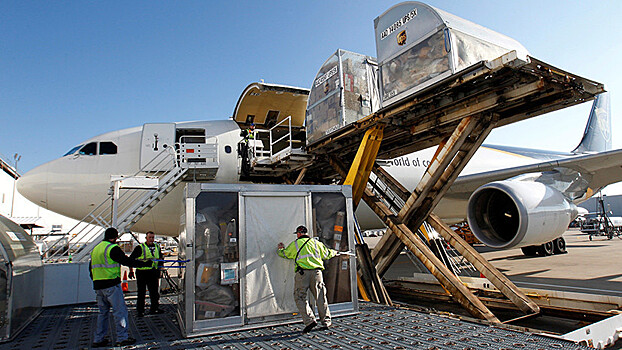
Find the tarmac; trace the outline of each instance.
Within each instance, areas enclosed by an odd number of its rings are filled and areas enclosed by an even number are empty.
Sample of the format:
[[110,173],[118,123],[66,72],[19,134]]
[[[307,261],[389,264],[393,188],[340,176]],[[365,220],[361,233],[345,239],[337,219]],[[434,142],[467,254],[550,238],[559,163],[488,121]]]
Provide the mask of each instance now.
[[[494,326],[479,322],[462,321],[451,316],[403,308],[377,305],[363,302],[358,315],[334,318],[333,327],[327,331],[314,331],[306,335],[300,332],[302,325],[298,323],[184,339],[177,320],[173,298],[163,298],[165,314],[138,318],[133,310],[135,299],[128,299],[130,334],[137,339],[136,345],[125,347],[132,349],[319,349],[549,349],[555,348],[570,349],[586,348],[576,344],[527,332],[519,332],[510,327]],[[543,257],[525,257],[519,249],[494,251],[477,244],[475,248],[519,286],[543,289],[566,290],[582,293],[622,296],[622,274],[620,270],[621,259],[618,251],[622,246],[622,239],[597,236],[590,241],[589,236],[574,229],[565,233],[568,254]],[[96,304],[77,305],[47,308],[12,341],[0,344],[0,349],[84,349],[90,347],[97,316]],[[387,273],[386,278],[412,275],[414,265],[403,253]]]
[[[520,249],[494,250],[477,243],[474,247],[490,262],[513,281],[517,286],[527,288],[564,291],[601,295],[609,295],[622,297],[622,239],[615,237],[610,240],[605,236],[594,236],[592,241],[588,236],[577,229],[569,229],[563,236],[566,241],[567,253],[542,257],[528,257],[523,254]],[[404,276],[411,276],[415,268],[406,255],[402,254],[394,263],[385,275],[385,279],[397,279]]]

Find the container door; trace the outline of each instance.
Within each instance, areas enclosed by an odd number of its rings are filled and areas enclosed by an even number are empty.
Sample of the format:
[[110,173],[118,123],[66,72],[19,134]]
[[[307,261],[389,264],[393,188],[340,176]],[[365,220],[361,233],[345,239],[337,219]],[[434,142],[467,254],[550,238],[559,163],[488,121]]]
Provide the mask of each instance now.
[[283,242],[286,246],[296,239],[295,230],[297,226],[302,225],[309,227],[310,219],[310,196],[305,193],[266,197],[256,194],[244,194],[245,232],[246,264],[244,293],[246,310],[246,316],[252,324],[252,318],[271,317],[286,314],[290,315],[298,310],[293,299],[294,281],[294,264],[292,260],[281,258],[276,253],[278,243]]
[[140,157],[140,168],[144,171],[164,171],[168,170],[172,167],[174,159],[175,141],[175,137],[176,127],[174,123],[148,123],[143,126],[141,142]]

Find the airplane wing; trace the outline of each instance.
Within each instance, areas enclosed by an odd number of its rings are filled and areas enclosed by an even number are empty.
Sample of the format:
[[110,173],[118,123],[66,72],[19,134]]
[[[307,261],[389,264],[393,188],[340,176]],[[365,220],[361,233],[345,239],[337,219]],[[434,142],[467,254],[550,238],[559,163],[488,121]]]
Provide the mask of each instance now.
[[458,177],[447,193],[447,196],[455,198],[468,198],[473,191],[485,184],[494,181],[505,180],[522,174],[549,171],[559,168],[566,168],[571,169],[583,174],[588,174],[592,177],[590,183],[590,187],[594,189],[598,189],[612,183],[622,181],[622,149],[618,149],[594,154],[581,155],[517,167],[491,171]]

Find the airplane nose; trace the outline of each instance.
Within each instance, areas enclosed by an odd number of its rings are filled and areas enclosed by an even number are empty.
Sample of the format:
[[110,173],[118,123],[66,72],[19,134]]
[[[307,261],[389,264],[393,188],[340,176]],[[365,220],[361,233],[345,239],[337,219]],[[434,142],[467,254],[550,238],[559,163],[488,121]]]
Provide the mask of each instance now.
[[18,179],[16,186],[18,192],[27,199],[36,204],[47,209],[48,207],[47,195],[48,181],[48,175],[47,164],[44,164],[29,171]]

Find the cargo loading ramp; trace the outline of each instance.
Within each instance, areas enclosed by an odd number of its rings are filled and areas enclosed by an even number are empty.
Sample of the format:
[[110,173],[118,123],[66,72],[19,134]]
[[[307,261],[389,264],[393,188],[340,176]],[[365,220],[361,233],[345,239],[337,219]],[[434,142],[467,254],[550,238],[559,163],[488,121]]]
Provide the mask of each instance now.
[[[384,125],[384,137],[378,151],[378,159],[393,158],[437,145],[451,134],[464,117],[490,118],[495,127],[499,127],[588,101],[605,91],[603,84],[572,74],[529,56],[526,61],[519,59],[514,51],[490,61],[482,61],[377,111],[367,117],[354,122],[307,146],[307,152],[319,157],[333,155],[343,159],[353,159],[366,130],[376,125]],[[325,179],[338,174],[329,171],[321,161],[316,161],[307,174],[307,178]]]
[[[473,316],[495,322],[500,322],[434,255],[427,246],[413,231],[429,218],[434,208],[493,128],[587,101],[605,89],[602,85],[570,74],[528,57],[521,61],[513,51],[493,60],[481,62],[403,98],[367,117],[341,128],[315,144],[308,146],[309,151],[322,160],[322,153],[336,171],[345,179],[345,170],[350,166],[350,174],[358,171],[359,185],[352,185],[356,204],[357,193],[362,193],[371,169],[369,160],[397,157],[438,144],[438,150],[424,177],[399,210],[392,213],[386,210],[376,210],[389,229],[379,244],[380,251],[375,253],[374,262],[379,268],[379,274],[394,261],[405,245],[422,261],[441,283]],[[507,291],[506,296],[528,315],[537,315],[540,309],[500,274],[494,273],[500,277],[493,284]],[[473,255],[470,262],[478,261],[481,270],[497,272],[477,255]],[[370,130],[374,130],[377,147],[363,147],[370,139]],[[365,201],[373,208],[378,200],[366,195]],[[328,180],[331,174],[322,166],[323,181]],[[306,180],[317,174],[312,168]]]

